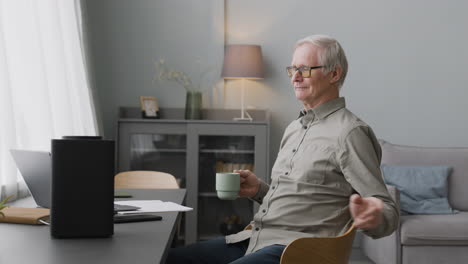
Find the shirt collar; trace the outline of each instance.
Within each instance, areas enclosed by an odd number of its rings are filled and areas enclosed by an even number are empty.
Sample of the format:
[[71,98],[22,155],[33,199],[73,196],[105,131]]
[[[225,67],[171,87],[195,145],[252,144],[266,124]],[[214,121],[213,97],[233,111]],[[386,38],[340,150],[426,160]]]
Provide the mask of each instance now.
[[340,109],[345,107],[346,106],[344,97],[340,97],[338,98],[337,98],[322,104],[318,106],[307,110],[305,109],[301,110],[300,115],[299,113],[299,118],[303,117],[302,123],[307,123],[307,121],[313,120],[315,116],[319,119],[323,119]]

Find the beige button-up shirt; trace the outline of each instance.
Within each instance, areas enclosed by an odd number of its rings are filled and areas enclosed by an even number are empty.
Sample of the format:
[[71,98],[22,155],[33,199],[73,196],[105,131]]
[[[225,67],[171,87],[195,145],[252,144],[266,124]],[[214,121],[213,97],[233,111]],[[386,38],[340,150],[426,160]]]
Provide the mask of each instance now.
[[258,193],[253,199],[262,204],[252,220],[253,229],[225,237],[227,243],[235,243],[250,238],[246,255],[273,244],[286,245],[299,237],[324,236],[338,236],[350,228],[352,221],[349,209],[349,198],[354,192],[364,197],[375,197],[384,201],[383,223],[374,229],[365,231],[366,234],[376,238],[391,234],[396,229],[399,217],[399,211],[386,188],[380,171],[381,151],[380,146],[370,127],[345,108],[345,98],[338,98],[307,111],[303,111],[300,118],[292,122],[285,131],[277,158],[273,168],[270,185],[262,182]]

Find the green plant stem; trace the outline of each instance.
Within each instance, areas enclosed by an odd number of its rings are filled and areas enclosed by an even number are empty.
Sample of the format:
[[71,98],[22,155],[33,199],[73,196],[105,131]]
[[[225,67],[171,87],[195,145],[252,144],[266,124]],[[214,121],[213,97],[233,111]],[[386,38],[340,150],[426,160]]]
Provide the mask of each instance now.
[[7,197],[2,201],[0,202],[0,214],[3,218],[4,216],[3,212],[1,212],[1,210],[2,210],[8,206],[5,205],[7,201],[13,197],[15,195],[11,195]]

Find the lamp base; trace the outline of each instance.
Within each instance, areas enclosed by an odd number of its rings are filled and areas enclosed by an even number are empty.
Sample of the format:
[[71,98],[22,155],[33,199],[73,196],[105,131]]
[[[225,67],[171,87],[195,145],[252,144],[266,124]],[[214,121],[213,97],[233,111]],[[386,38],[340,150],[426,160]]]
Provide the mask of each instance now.
[[238,121],[248,121],[252,122],[254,120],[251,118],[246,118],[248,117],[241,118],[243,117],[239,117],[237,118],[233,118],[233,120]]
[[242,115],[241,116],[241,117],[232,118],[234,119],[232,120],[239,121],[248,121],[252,122],[253,120],[253,119],[250,114],[246,111],[245,110],[241,110]]

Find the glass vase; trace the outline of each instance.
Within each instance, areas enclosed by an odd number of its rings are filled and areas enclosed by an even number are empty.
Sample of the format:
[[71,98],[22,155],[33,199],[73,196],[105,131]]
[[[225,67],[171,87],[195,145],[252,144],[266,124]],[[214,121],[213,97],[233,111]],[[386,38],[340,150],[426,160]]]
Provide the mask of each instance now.
[[193,120],[202,119],[202,115],[201,111],[202,105],[202,94],[201,92],[193,91],[188,91],[186,95],[185,117],[185,119],[189,120]]

